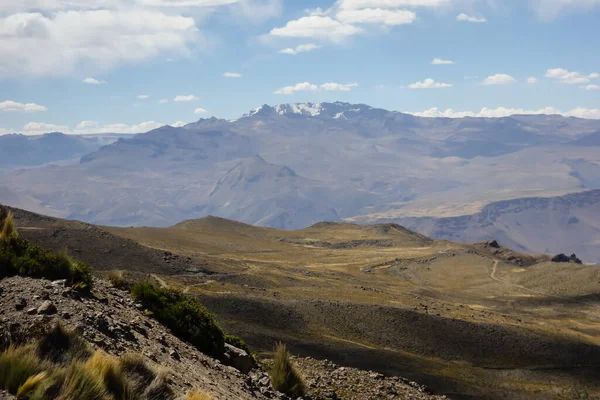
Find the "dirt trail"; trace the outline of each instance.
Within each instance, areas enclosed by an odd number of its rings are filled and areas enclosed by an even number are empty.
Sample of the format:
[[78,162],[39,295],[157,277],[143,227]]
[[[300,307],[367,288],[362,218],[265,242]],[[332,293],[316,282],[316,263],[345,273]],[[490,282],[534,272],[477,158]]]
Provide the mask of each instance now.
[[169,285],[161,278],[157,275],[155,274],[151,274],[152,277],[159,283],[162,288],[169,289]]

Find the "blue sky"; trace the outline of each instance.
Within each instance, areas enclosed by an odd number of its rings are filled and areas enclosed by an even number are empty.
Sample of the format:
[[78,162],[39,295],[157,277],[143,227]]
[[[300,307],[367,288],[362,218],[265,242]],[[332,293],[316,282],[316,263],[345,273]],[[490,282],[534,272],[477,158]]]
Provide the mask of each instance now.
[[501,116],[516,113],[554,113],[600,119],[600,26],[600,0],[315,0],[307,1],[257,0],[0,0],[0,133],[18,132],[33,134],[56,130],[69,133],[142,132],[164,124],[175,124],[213,116],[232,119],[260,105],[299,102],[348,101],[428,116]]

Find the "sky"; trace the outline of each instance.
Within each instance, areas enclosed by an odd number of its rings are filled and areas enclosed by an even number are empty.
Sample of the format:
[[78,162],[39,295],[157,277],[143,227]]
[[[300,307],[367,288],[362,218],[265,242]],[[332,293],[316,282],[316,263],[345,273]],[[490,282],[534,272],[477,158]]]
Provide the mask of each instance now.
[[497,117],[519,113],[542,113],[600,119],[600,0],[172,0],[0,0],[0,134],[12,133],[35,134],[56,131],[73,134],[144,132],[166,124],[178,125],[213,116],[232,120],[263,104],[344,101],[432,117],[486,116]]

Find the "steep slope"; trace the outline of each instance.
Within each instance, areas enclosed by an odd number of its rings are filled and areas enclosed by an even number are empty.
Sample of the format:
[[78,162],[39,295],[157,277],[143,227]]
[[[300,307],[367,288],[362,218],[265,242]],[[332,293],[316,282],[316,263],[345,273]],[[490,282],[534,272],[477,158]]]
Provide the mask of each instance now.
[[256,156],[242,161],[221,178],[211,192],[206,206],[202,209],[202,213],[215,215],[253,224],[281,228],[301,228],[321,220],[338,220],[339,216],[334,207],[334,194],[325,184],[301,177],[287,167],[270,164],[259,156]]
[[466,242],[488,239],[496,239],[500,244],[520,251],[551,254],[566,253],[575,253],[586,262],[600,263],[600,253],[598,249],[600,242],[600,225],[596,216],[600,214],[600,189],[558,197],[542,198],[528,198],[497,202],[485,206],[481,212],[471,215],[446,218],[399,218],[397,222],[431,237]]

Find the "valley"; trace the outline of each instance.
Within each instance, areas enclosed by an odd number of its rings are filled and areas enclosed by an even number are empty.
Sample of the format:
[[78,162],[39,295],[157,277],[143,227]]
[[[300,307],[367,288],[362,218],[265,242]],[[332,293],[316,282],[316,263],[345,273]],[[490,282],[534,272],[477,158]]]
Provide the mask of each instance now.
[[[493,241],[468,244],[431,239],[394,224],[361,226],[344,223],[320,223],[296,232],[262,228],[214,217],[186,221],[167,228],[132,228],[100,227],[43,217],[16,210],[15,214],[20,234],[31,240],[84,257],[103,259],[99,269],[118,269],[198,297],[228,330],[242,337],[263,355],[269,355],[275,341],[285,341],[295,354],[331,360],[337,364],[406,377],[428,386],[435,394],[445,394],[454,399],[571,399],[584,393],[593,398],[600,394],[597,378],[600,349],[600,273],[596,266],[550,262],[548,256],[524,254],[503,248]],[[106,239],[98,246],[96,235]]]

